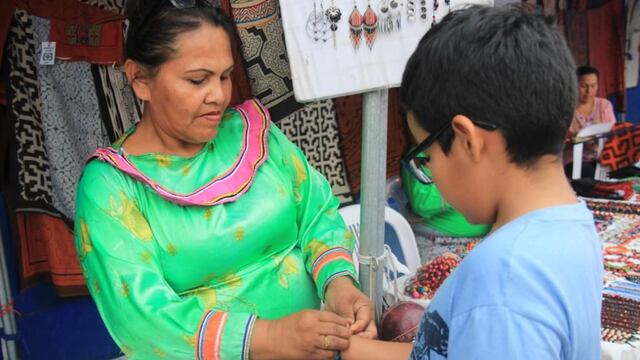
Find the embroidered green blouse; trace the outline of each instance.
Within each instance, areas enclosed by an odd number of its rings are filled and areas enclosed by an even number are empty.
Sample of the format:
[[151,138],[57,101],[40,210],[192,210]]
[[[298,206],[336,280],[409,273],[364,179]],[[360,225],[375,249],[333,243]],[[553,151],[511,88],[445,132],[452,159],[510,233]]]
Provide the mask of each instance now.
[[129,359],[165,358],[170,359],[248,359],[253,325],[256,318],[276,319],[303,309],[318,309],[326,286],[335,277],[347,275],[356,278],[351,258],[353,239],[337,211],[338,203],[325,179],[309,165],[300,150],[269,122],[268,115],[257,102],[248,102],[226,112],[216,137],[191,158],[154,154],[127,156],[120,147],[122,139],[86,165],[77,190],[76,246],[89,289],[109,332]]

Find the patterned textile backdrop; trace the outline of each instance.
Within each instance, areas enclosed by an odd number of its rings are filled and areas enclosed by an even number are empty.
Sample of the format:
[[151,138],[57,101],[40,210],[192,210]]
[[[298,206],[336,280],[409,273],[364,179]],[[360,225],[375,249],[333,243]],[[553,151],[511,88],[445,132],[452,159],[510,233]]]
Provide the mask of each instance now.
[[79,0],[79,1],[92,6],[95,6],[101,9],[113,12],[120,14],[124,14],[125,10],[126,0]]
[[313,166],[328,179],[332,187],[333,194],[337,196],[341,203],[352,202],[351,191],[347,179],[342,153],[339,144],[338,124],[333,100],[326,100],[312,103],[295,113],[281,120],[278,125],[285,135],[304,152],[309,162]]
[[239,35],[247,73],[249,78],[253,96],[257,97],[270,111],[272,119],[276,122],[301,108],[303,105],[295,101],[289,63],[287,58],[278,0],[231,0],[232,13]]
[[14,162],[12,172],[12,184],[15,190],[13,205],[16,210],[27,210],[49,212],[53,212],[52,201],[53,197],[48,158],[44,143],[43,133],[41,121],[41,106],[36,69],[33,23],[25,11],[17,10],[10,29],[8,41],[8,54],[10,66],[10,86],[12,111],[15,118],[16,156],[10,161]]
[[95,85],[101,116],[109,138],[109,142],[113,142],[119,138],[125,131],[140,120],[143,104],[135,97],[124,72],[111,66],[101,65],[93,65],[91,68]]
[[[84,165],[84,161],[97,147],[108,145],[108,139],[101,121],[97,97],[89,63],[77,61],[60,61],[53,65],[38,65],[37,72],[42,110],[41,119],[45,145],[49,158],[50,172],[53,188],[53,204],[56,210],[60,211],[69,223],[72,223],[75,212],[75,190]],[[40,58],[41,44],[49,38],[49,19],[32,16],[36,49],[36,58]]]

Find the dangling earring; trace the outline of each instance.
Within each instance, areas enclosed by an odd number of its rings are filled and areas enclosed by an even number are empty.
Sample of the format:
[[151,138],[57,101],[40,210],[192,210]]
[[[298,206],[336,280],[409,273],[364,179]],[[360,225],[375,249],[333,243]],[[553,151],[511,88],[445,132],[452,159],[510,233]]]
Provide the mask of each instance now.
[[397,0],[381,0],[379,7],[380,11],[379,20],[378,18],[379,28],[380,32],[385,33],[389,33],[400,29],[401,23],[402,14],[400,8],[399,10],[400,4]]
[[326,19],[324,13],[323,9],[322,0],[321,0],[320,11],[317,10],[316,0],[313,0],[313,11],[309,14],[306,26],[306,30],[308,35],[316,42],[320,40],[326,42],[328,37],[327,36],[327,32],[329,27]]
[[426,0],[421,0],[421,5],[420,10],[421,12],[420,17],[423,22],[426,22],[427,20],[427,5]]
[[335,34],[337,30],[338,29],[337,24],[340,20],[342,15],[340,9],[336,7],[334,1],[332,0],[332,5],[326,10],[325,14],[327,18],[331,24],[330,27],[331,32],[332,30],[334,41],[334,47],[336,44],[336,38]]
[[408,0],[407,5],[407,17],[409,21],[410,22],[411,22],[415,21],[416,17],[415,16],[415,0]]
[[350,36],[351,42],[353,46],[357,51],[360,45],[363,27],[363,19],[362,15],[358,9],[357,6],[356,0],[354,0],[354,8],[352,12],[349,17],[350,32]]
[[439,7],[439,5],[438,0],[433,0],[433,11],[434,9],[433,15],[432,26],[436,24],[436,13]]
[[371,50],[376,38],[378,22],[377,16],[375,12],[371,7],[370,0],[368,2],[368,7],[364,14],[364,26],[363,26],[365,33],[365,37],[368,48]]

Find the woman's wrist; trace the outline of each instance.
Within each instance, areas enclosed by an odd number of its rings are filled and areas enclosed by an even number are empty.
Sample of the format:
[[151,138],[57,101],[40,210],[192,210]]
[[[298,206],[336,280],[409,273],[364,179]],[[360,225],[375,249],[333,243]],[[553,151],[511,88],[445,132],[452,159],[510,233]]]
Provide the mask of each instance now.
[[260,320],[260,319],[255,322],[250,348],[250,358],[256,360],[264,360],[277,359],[279,358],[276,353],[276,347],[272,339],[274,323],[274,321],[266,320]]
[[337,291],[339,292],[344,289],[351,288],[356,288],[353,278],[351,276],[345,275],[346,276],[341,276],[331,280],[326,287],[325,293],[325,297],[331,293]]

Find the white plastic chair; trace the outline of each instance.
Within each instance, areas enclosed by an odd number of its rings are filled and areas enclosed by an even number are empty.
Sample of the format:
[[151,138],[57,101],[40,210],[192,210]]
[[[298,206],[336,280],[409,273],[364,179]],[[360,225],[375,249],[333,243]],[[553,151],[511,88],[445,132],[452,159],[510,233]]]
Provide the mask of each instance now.
[[[612,123],[598,123],[585,127],[578,132],[574,140],[573,149],[572,179],[577,179],[581,178],[582,165],[583,157],[584,143],[581,139],[604,134],[610,132],[614,124]],[[607,171],[601,168],[599,161],[597,161],[595,170],[594,179],[599,180],[603,180],[607,177],[606,175]],[[604,146],[605,137],[601,136],[596,140],[598,141],[597,156],[599,157]]]
[[[420,258],[415,237],[411,227],[407,220],[398,212],[391,208],[385,206],[385,222],[391,226],[397,235],[398,241],[405,260],[405,264],[410,271],[414,273],[420,265]],[[360,204],[354,204],[339,209],[348,229],[354,234],[356,241],[356,250],[359,250],[360,238]],[[357,261],[357,253],[354,257]],[[356,267],[359,267],[356,260]]]

